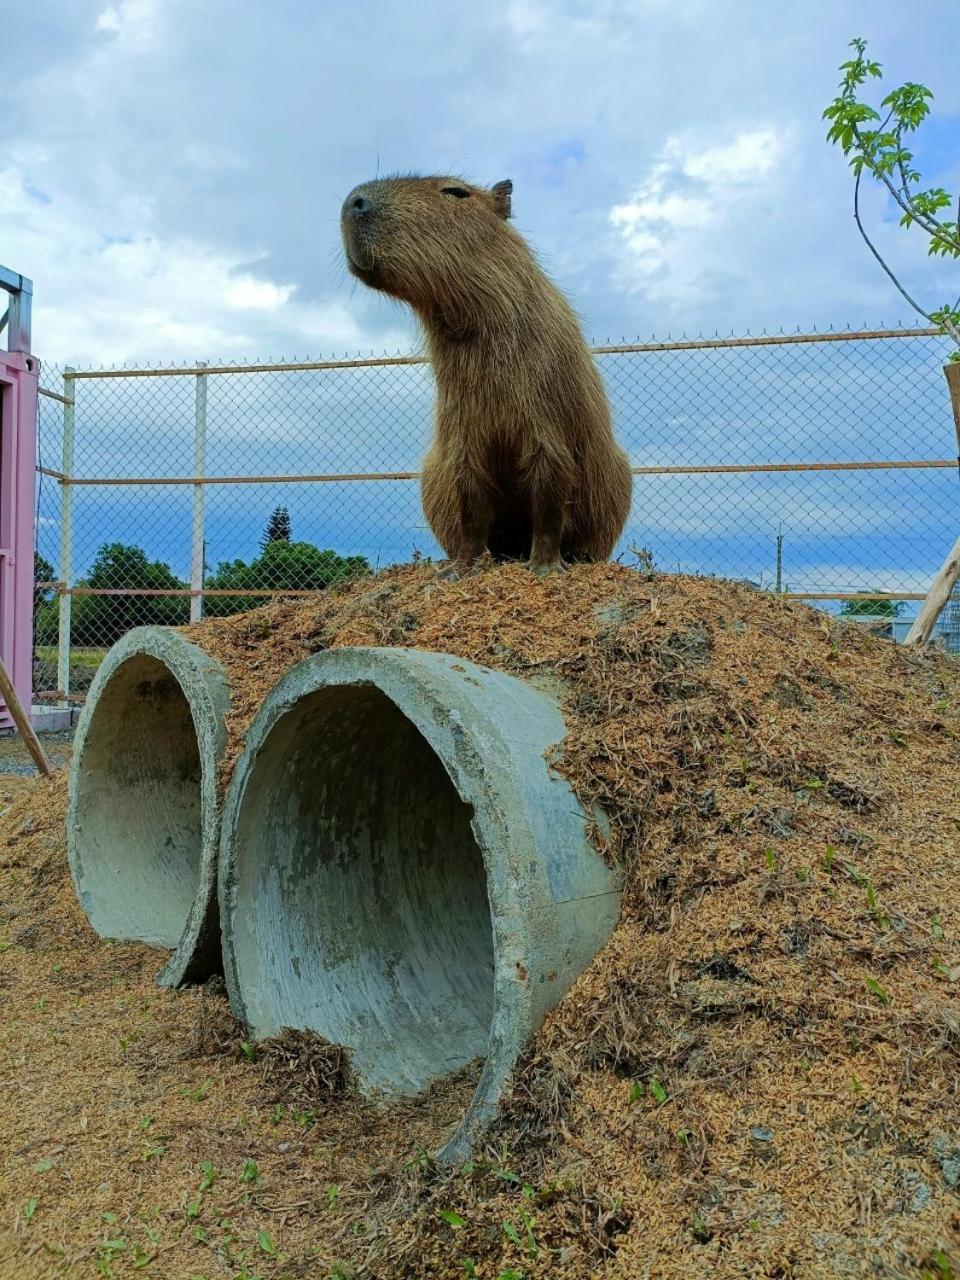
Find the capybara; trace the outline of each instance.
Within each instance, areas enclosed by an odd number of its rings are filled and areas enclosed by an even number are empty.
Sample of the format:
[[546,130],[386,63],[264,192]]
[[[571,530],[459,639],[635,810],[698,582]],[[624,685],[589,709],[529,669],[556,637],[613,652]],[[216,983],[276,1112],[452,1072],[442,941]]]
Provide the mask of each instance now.
[[350,272],[365,284],[410,304],[424,327],[438,392],[434,438],[422,468],[422,499],[427,521],[452,562],[453,575],[473,565],[487,550],[496,558],[527,559],[531,568],[542,573],[563,567],[564,559],[604,559],[613,551],[630,509],[632,478],[628,458],[614,440],[605,389],[571,306],[538,265],[522,236],[510,225],[512,182],[503,181],[486,190],[455,177],[385,177],[356,186],[342,206],[341,227]]

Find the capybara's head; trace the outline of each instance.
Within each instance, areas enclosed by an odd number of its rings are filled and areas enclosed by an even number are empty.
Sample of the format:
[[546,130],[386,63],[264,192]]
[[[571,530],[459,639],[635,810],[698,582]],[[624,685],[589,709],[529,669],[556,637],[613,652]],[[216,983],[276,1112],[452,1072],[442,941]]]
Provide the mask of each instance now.
[[467,295],[487,292],[523,247],[523,241],[506,222],[510,215],[511,181],[502,181],[487,190],[458,178],[437,176],[386,177],[361,184],[348,194],[341,211],[341,229],[350,272],[365,284],[405,301],[421,311]]

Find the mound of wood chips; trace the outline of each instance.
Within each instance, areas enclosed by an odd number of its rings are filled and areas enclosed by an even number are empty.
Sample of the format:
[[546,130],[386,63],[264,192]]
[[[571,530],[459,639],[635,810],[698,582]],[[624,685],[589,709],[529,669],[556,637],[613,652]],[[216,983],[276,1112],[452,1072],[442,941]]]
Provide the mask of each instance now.
[[0,1277],[59,1276],[394,1278],[679,1277],[957,1277],[960,1266],[960,664],[938,655],[916,655],[816,611],[740,586],[597,565],[541,581],[519,566],[496,567],[456,584],[434,584],[425,565],[394,570],[309,603],[285,603],[191,628],[188,634],[226,665],[234,686],[226,778],[265,690],[293,663],[325,646],[387,644],[446,651],[520,675],[548,676],[564,683],[568,729],[560,767],[584,801],[604,805],[613,829],[603,854],[625,871],[624,918],[609,944],[537,1035],[485,1150],[463,1170],[438,1169],[429,1156],[459,1115],[473,1083],[469,1076],[442,1082],[422,1098],[385,1108],[359,1098],[342,1080],[342,1064],[304,1036],[254,1048],[230,1015],[220,981],[177,993],[155,987],[156,951],[96,940],[75,902],[64,857],[64,779],[37,783],[0,817]]

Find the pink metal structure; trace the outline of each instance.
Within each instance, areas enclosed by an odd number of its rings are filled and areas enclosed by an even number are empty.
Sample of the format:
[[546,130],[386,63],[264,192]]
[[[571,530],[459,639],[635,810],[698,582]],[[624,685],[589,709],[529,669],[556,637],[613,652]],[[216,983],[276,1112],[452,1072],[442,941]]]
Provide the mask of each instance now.
[[[36,453],[38,365],[30,353],[30,308],[33,288],[29,280],[0,266],[0,652],[23,706],[30,708],[32,689],[32,629],[34,566],[34,474]],[[0,729],[12,727],[12,720],[4,704],[0,700]]]

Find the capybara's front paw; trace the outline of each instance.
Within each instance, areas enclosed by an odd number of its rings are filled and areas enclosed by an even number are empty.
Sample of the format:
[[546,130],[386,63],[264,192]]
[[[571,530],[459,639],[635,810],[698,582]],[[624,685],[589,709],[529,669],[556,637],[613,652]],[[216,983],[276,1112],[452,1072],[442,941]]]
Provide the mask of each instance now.
[[546,577],[552,574],[567,571],[568,565],[560,557],[551,561],[535,561],[531,559],[527,563],[527,567],[539,577]]
[[456,562],[449,562],[437,570],[433,577],[433,582],[440,582],[447,581],[454,582],[459,580],[462,575],[461,569]]

